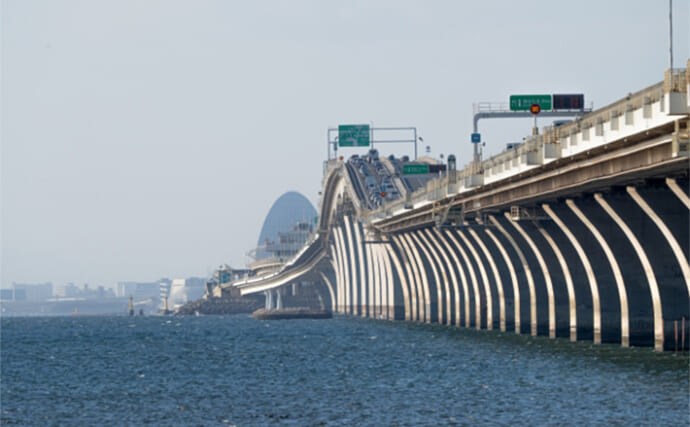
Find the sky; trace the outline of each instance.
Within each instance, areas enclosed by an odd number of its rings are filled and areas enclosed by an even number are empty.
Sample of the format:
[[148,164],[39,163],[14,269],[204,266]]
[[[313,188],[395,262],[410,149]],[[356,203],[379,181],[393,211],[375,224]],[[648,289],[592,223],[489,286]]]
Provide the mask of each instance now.
[[[511,94],[542,93],[581,93],[596,109],[661,80],[669,64],[668,1],[659,0],[611,0],[361,1],[51,0],[2,0],[0,124],[1,144],[1,284],[52,282],[57,289],[67,283],[113,286],[119,281],[154,281],[163,277],[208,276],[221,263],[243,268],[273,201],[288,190],[301,192],[318,208],[328,129],[339,124],[368,123],[376,127],[414,126],[433,157],[455,153],[461,166],[471,160],[472,103],[507,102]],[[507,142],[520,140],[531,131],[531,119],[480,121],[486,156],[498,153]],[[690,1],[674,1],[674,66],[683,67],[690,56]],[[412,144],[379,145],[382,154],[412,155]]]

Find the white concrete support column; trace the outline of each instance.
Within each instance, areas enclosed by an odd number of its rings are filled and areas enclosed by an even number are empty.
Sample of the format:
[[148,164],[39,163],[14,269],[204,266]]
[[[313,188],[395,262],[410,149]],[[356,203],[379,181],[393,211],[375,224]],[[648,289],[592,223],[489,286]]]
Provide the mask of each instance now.
[[442,323],[445,306],[446,325],[451,325],[451,298],[450,285],[446,271],[450,266],[448,263],[444,264],[439,254],[442,250],[434,246],[432,236],[428,229],[425,229],[424,232],[418,230],[419,237],[426,246],[434,259],[439,268],[444,292],[446,293],[441,294],[441,289],[438,285],[438,309],[439,323]]
[[[431,268],[435,283],[437,299],[437,313],[438,323],[441,324],[443,319],[443,301],[441,287],[441,279],[436,265],[432,259],[429,251],[424,243],[422,243],[422,239],[416,235],[413,230],[410,235],[422,252],[427,260]],[[431,297],[429,297],[429,309],[428,313],[429,321],[431,321]],[[422,233],[418,229],[417,233]]]
[[[455,305],[457,308],[460,304],[460,292],[458,288],[458,279],[455,274],[455,270],[451,264],[447,254],[441,247],[442,243],[438,239],[436,235],[427,229],[423,230],[426,234],[428,245],[433,251],[437,253],[436,258],[439,254],[443,260],[442,263],[439,259],[439,264],[445,266],[450,277],[450,285],[444,274],[444,279],[443,279],[446,291],[446,317],[448,325],[452,325],[453,308],[451,302],[453,298],[451,295],[450,286],[452,286],[455,293]],[[460,319],[459,312],[455,323],[459,325]]]
[[322,272],[319,272],[319,274],[326,285],[327,289],[328,289],[331,303],[331,307],[332,311],[335,311],[336,297],[335,293],[334,288],[331,282],[328,278],[327,275]]
[[621,326],[621,344],[624,348],[629,346],[629,316],[627,296],[626,290],[621,270],[615,257],[607,242],[596,227],[577,206],[572,199],[567,199],[566,204],[571,210],[589,230],[596,239],[606,256],[613,273],[616,284],[619,297]]
[[[460,254],[469,272],[472,285],[472,290],[474,295],[475,307],[475,329],[481,329],[481,296],[476,275],[469,258],[459,242],[449,230],[445,230],[445,236],[450,239],[450,240]],[[469,303],[467,306],[467,314],[466,318],[469,318]]]
[[377,269],[375,268],[376,262],[376,256],[371,243],[368,243],[364,245],[366,255],[367,275],[367,282],[366,304],[363,304],[364,315],[370,317],[376,317],[373,308],[374,305],[373,294],[378,285]]
[[480,272],[484,289],[487,309],[486,310],[487,330],[493,330],[493,312],[492,295],[489,281],[484,264],[476,250],[469,240],[465,235],[462,230],[458,229],[458,234],[468,248],[472,256],[475,260]]
[[659,229],[671,248],[682,272],[688,292],[690,294],[690,267],[683,251],[678,242],[671,231],[664,222],[637,191],[634,187],[628,186],[626,189],[628,193]]
[[684,205],[690,210],[690,196],[683,191],[677,183],[675,179],[671,178],[666,178],[666,184]]
[[[379,271],[381,280],[382,298],[382,304],[387,305],[382,313],[386,319],[395,319],[395,292],[393,271],[392,271],[390,259],[384,246],[390,246],[390,244],[385,244],[378,247],[379,259]],[[401,281],[401,287],[404,282]]]
[[276,308],[277,310],[281,310],[283,309],[282,294],[280,287],[275,290],[276,292]]
[[393,274],[389,257],[382,249],[382,278],[385,283],[384,287],[387,304],[387,310],[386,314],[387,318],[392,320],[395,319],[396,289],[395,287]]
[[342,227],[338,227],[337,230],[338,239],[340,250],[339,249],[341,262],[343,280],[341,288],[339,291],[339,298],[341,302],[341,307],[340,312],[345,313],[349,313],[348,308],[350,303],[349,294],[350,281],[349,276],[349,264],[347,255]]
[[393,248],[389,243],[383,246],[388,253],[389,257],[396,269],[398,277],[400,281],[403,294],[403,298],[405,307],[405,320],[408,321],[413,320],[412,310],[411,293],[406,277],[405,272],[402,267],[399,259]]
[[[549,233],[542,227],[538,225],[538,229],[551,248],[554,252],[563,272],[569,299],[569,336],[571,341],[577,341],[577,322],[576,299],[572,278],[568,264],[560,249]],[[594,335],[594,340],[596,343],[596,332]]]
[[494,216],[490,215],[489,218],[492,223],[504,236],[509,242],[517,254],[523,266],[527,280],[528,287],[530,295],[530,328],[532,337],[537,335],[537,306],[535,286],[534,281],[530,267],[523,253],[513,238],[504,228]]
[[633,247],[641,263],[646,276],[652,300],[654,321],[655,351],[663,351],[664,340],[662,307],[658,285],[650,262],[642,246],[635,235],[629,227],[608,203],[604,198],[601,193],[595,193],[594,198],[621,229],[626,236]]
[[555,304],[555,300],[552,283],[548,267],[539,249],[531,238],[517,222],[512,220],[509,213],[505,211],[505,216],[508,220],[525,240],[535,256],[542,271],[544,277],[547,293],[548,312],[549,320],[548,318],[549,337],[553,339],[556,336],[555,331],[556,327]]
[[412,264],[413,270],[417,271],[418,276],[421,280],[422,288],[422,304],[420,304],[420,316],[421,320],[427,323],[431,323],[431,317],[430,296],[428,278],[427,273],[416,245],[414,243],[409,233],[406,233],[402,236],[406,239],[410,251],[411,251],[414,262]]
[[[434,228],[434,233],[438,240],[443,245],[450,256],[457,267],[460,277],[463,290],[463,302],[462,307],[464,307],[465,319],[465,327],[469,328],[470,324],[469,313],[470,313],[469,288],[468,282],[464,270],[460,261],[452,247],[443,234],[438,230]],[[455,314],[456,326],[461,326],[461,313],[460,294],[457,285],[454,289],[455,293],[454,304],[455,302]],[[448,265],[452,268],[451,264]]]
[[521,317],[520,310],[520,292],[518,284],[517,275],[513,264],[505,249],[500,241],[492,232],[488,227],[485,231],[496,246],[504,260],[508,268],[511,278],[511,282],[513,290],[514,314],[514,330],[516,334],[520,334]]
[[272,291],[270,290],[266,290],[268,291],[264,291],[265,299],[265,310],[272,310]]
[[348,263],[350,271],[350,285],[348,289],[348,293],[350,298],[349,301],[348,313],[357,315],[358,295],[358,276],[357,272],[358,270],[355,245],[355,239],[353,238],[353,234],[351,222],[352,221],[350,217],[344,217],[347,242],[349,250]]
[[[593,339],[595,344],[601,344],[601,307],[598,289],[598,285],[595,274],[588,257],[584,249],[576,237],[567,226],[546,203],[541,206],[547,214],[558,226],[568,239],[575,249],[585,269],[590,289],[593,305],[593,330],[594,334]],[[574,295],[571,307],[571,329],[573,328],[572,319],[575,301]],[[571,290],[569,286],[568,290],[569,294]],[[570,277],[568,274],[567,284]],[[570,280],[571,285],[572,287],[572,280]],[[565,271],[567,271],[567,265]]]
[[404,258],[403,263],[407,273],[410,283],[411,308],[412,318],[413,321],[420,321],[423,317],[421,306],[422,306],[421,301],[423,298],[423,293],[421,290],[421,279],[419,279],[411,252],[408,247],[406,240],[398,235],[397,234],[394,238],[398,247],[404,252]]
[[480,248],[480,249],[488,261],[493,275],[494,276],[497,289],[497,293],[499,300],[499,327],[502,332],[506,331],[505,312],[505,299],[502,281],[497,266],[493,257],[488,249],[477,233],[472,229],[468,229],[469,233]]
[[357,315],[366,316],[366,303],[367,283],[366,272],[367,262],[365,264],[363,236],[361,225],[358,221],[354,221],[354,227],[355,241],[358,252],[358,266],[360,275],[359,278],[360,286],[358,294],[360,299],[357,302]]
[[375,313],[376,318],[387,317],[387,284],[384,275],[385,266],[383,258],[384,253],[380,252],[382,248],[377,248],[375,262],[375,267],[378,285],[374,294],[375,296],[375,303],[377,306]]
[[334,304],[332,307],[333,312],[339,312],[339,286],[342,282],[341,273],[341,269],[339,263],[339,257],[337,247],[337,243],[335,240],[336,234],[334,230],[332,230],[331,233],[333,240],[330,245],[330,262],[334,271],[335,275],[335,286],[334,290],[335,300]]

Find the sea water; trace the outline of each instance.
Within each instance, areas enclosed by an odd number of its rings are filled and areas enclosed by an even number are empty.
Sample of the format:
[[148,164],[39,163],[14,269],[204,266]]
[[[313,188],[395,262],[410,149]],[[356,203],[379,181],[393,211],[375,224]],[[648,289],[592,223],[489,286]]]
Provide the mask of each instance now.
[[33,426],[56,425],[226,425],[249,426],[276,425],[312,426],[406,425],[626,425],[681,426],[689,424],[688,356],[653,352],[652,348],[629,348],[489,331],[338,316],[330,320],[257,321],[245,315],[194,317],[98,317],[2,318],[0,328],[0,419],[3,424]]

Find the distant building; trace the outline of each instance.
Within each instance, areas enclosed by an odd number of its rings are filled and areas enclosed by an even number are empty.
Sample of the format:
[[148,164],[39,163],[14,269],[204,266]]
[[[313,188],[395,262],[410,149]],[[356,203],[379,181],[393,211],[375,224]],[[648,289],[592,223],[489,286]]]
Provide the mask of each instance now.
[[[12,288],[8,290],[4,290],[2,299],[6,299],[16,301],[42,301],[47,300],[53,297],[53,285],[49,282],[41,284],[30,284],[16,283],[12,282]],[[6,297],[12,297],[10,298],[4,298]]]
[[171,284],[170,295],[168,301],[168,305],[171,310],[178,308],[186,303],[200,298],[204,295],[206,288],[206,279],[202,278],[192,277],[193,278],[181,279],[174,279]]
[[251,269],[235,269],[231,267],[226,264],[224,264],[214,271],[213,278],[216,283],[221,284],[228,283],[245,277],[251,274]]

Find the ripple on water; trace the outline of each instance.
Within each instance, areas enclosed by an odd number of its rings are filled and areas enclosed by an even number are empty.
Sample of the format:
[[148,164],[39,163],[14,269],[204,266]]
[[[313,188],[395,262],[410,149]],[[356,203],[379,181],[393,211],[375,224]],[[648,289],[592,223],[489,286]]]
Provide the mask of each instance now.
[[433,425],[437,424],[480,425],[568,425],[583,424],[688,425],[688,358],[667,353],[659,354],[645,348],[622,349],[612,345],[595,345],[490,331],[340,317],[325,321],[305,320],[262,322],[243,316],[174,318],[139,317],[2,318],[2,346],[0,370],[2,385],[2,422],[24,425],[68,424],[241,425]]

